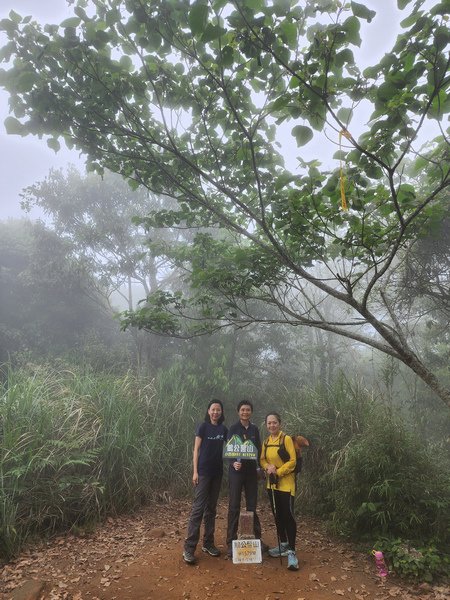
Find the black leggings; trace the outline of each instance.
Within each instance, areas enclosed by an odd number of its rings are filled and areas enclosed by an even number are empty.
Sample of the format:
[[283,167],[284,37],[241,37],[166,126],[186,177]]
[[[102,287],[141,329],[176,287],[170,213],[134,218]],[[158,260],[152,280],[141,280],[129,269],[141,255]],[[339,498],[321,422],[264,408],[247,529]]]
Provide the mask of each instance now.
[[268,489],[267,491],[270,503],[275,519],[277,531],[280,541],[285,543],[288,542],[291,549],[295,551],[296,536],[297,528],[294,513],[294,502],[295,498],[288,492],[279,491],[279,490]]

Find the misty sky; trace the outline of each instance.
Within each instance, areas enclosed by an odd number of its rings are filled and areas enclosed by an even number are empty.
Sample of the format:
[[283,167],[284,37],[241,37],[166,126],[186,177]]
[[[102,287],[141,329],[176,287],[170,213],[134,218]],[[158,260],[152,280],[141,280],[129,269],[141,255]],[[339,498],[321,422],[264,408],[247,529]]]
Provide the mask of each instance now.
[[[81,170],[82,164],[76,151],[69,151],[63,145],[60,152],[56,154],[47,147],[46,141],[31,136],[23,137],[6,134],[3,122],[9,113],[8,106],[8,95],[0,89],[0,199],[0,220],[10,217],[19,217],[23,215],[19,204],[20,200],[19,193],[25,187],[45,178],[51,167],[63,167],[70,163],[79,164]],[[0,0],[0,18],[7,17],[11,9],[23,16],[31,14],[40,22],[59,23],[72,13],[65,0]],[[0,45],[4,44],[3,37]]]
[[[19,217],[23,215],[20,206],[19,192],[27,186],[44,179],[52,167],[60,168],[72,163],[83,169],[83,160],[76,151],[69,151],[63,145],[60,151],[56,154],[47,147],[46,141],[31,137],[10,136],[6,135],[3,123],[8,114],[8,95],[0,89],[0,221],[9,217]],[[379,59],[392,44],[401,17],[396,9],[396,0],[358,0],[377,11],[377,16],[369,27],[363,43],[364,51],[362,58],[366,65]],[[67,5],[66,0],[0,0],[0,19],[7,17],[11,8],[23,16],[31,14],[37,20],[44,23],[59,23],[73,12]],[[314,148],[311,141],[311,155],[317,155],[318,148]],[[0,38],[0,45],[4,44],[4,38]]]

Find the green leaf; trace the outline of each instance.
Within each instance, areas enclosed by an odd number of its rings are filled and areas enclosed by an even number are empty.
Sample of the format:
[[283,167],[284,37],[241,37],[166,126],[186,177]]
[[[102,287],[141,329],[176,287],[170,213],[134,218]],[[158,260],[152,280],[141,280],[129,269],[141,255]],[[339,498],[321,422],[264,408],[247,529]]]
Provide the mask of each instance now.
[[423,11],[415,11],[399,23],[402,28],[406,28],[411,26],[423,15]]
[[359,47],[361,43],[361,39],[359,34],[360,28],[360,21],[354,16],[347,18],[343,25],[343,29],[346,34],[346,42],[350,43]]
[[16,89],[19,93],[23,93],[27,92],[31,90],[38,79],[37,73],[33,72],[27,71],[22,73],[21,73],[17,80]]
[[296,139],[297,145],[300,147],[308,143],[313,137],[313,130],[306,126],[298,125],[292,129],[292,134]]
[[190,28],[193,35],[197,35],[203,32],[206,27],[207,23],[208,15],[208,6],[201,4],[194,5],[189,13],[188,19]]
[[15,118],[11,116],[9,116],[5,119],[4,124],[7,133],[11,135],[24,135],[24,128],[22,124]]
[[60,150],[60,144],[57,138],[50,138],[47,140],[47,144],[50,149],[54,150],[55,154],[56,153]]
[[297,37],[298,33],[297,26],[293,23],[288,21],[284,21],[280,27],[282,34],[282,36],[286,42],[291,48],[295,48],[297,45]]
[[366,68],[363,72],[364,77],[368,78],[369,79],[375,79],[378,75],[380,68],[377,64],[376,66],[371,66]]
[[352,51],[348,48],[347,48],[336,54],[335,59],[335,63],[337,67],[341,67],[346,63],[352,65],[354,64],[354,56]]
[[397,5],[400,10],[402,10],[413,0],[397,0]]
[[224,67],[228,67],[232,65],[234,60],[234,52],[232,47],[228,45],[223,48],[219,60],[220,64]]
[[435,15],[442,15],[446,17],[450,14],[450,0],[442,0],[439,4],[430,9],[430,14]]
[[342,150],[337,150],[333,155],[333,159],[343,161],[346,159],[347,152]]
[[282,110],[288,105],[290,101],[290,97],[287,95],[281,95],[283,96],[279,96],[271,106],[271,112],[277,112]]
[[353,110],[349,108],[343,107],[338,110],[337,115],[338,118],[343,124],[348,125],[350,122],[352,118],[353,114]]
[[132,61],[130,57],[126,55],[123,55],[120,59],[120,61],[119,62],[122,68],[127,71],[131,71],[133,69],[133,65]]
[[279,175],[276,181],[275,186],[275,191],[278,191],[296,179],[296,177],[291,175],[288,173],[281,173],[283,174]]
[[20,15],[13,10],[11,10],[8,15],[11,20],[17,24],[21,23],[22,19]]
[[60,27],[65,29],[68,28],[74,28],[78,27],[82,20],[78,17],[73,17],[66,19],[60,23]]
[[217,39],[226,33],[226,30],[220,26],[209,23],[204,31],[203,35],[201,36],[201,40],[206,43]]
[[415,187],[410,184],[403,184],[398,187],[397,193],[397,198],[398,202],[404,205],[409,205],[416,198]]
[[1,19],[0,22],[0,31],[6,31],[8,35],[12,35],[13,33],[17,28],[17,24],[13,21],[9,19]]
[[375,15],[376,15],[376,11],[371,10],[364,5],[353,1],[351,1],[351,8],[354,15],[355,16],[366,20],[370,23]]
[[438,51],[443,50],[450,41],[450,31],[447,25],[437,27],[434,35],[435,39],[435,46]]
[[156,32],[152,32],[148,38],[141,38],[142,42],[142,46],[146,47],[148,50],[152,51],[157,50],[160,48],[162,41],[162,37]]
[[425,158],[421,156],[420,156],[416,159],[415,159],[411,166],[411,172],[412,176],[416,176],[430,166],[430,161]]
[[212,5],[214,11],[220,11],[220,9],[224,8],[226,4],[227,4],[229,0],[213,0]]

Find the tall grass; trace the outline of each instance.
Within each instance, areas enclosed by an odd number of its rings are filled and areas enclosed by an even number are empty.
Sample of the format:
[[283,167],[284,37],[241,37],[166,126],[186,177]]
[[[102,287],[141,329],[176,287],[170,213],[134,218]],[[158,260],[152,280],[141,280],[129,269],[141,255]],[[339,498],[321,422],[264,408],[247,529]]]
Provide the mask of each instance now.
[[129,374],[121,377],[84,371],[56,370],[49,367],[38,367],[31,370],[9,370],[0,392],[0,555],[6,559],[17,553],[30,535],[50,532],[102,519],[105,515],[135,508],[158,489],[168,489],[176,493],[186,488],[191,458],[193,422],[199,414],[194,401],[188,398],[177,371],[173,370],[155,381],[142,381]]
[[413,424],[405,424],[389,407],[358,384],[342,379],[332,387],[325,389],[305,389],[286,399],[284,413],[292,431],[300,432],[311,440],[311,444],[300,480],[298,505],[302,510],[327,518],[337,532],[360,539],[375,540],[381,536],[393,538],[399,537],[413,544],[434,544],[443,550],[448,549],[450,542],[450,481],[448,460],[437,449],[415,434]]

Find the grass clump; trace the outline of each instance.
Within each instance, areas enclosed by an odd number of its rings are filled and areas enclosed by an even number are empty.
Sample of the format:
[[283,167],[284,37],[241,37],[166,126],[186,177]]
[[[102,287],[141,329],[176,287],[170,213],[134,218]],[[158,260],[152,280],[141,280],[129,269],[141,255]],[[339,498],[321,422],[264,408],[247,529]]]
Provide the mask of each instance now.
[[176,492],[184,489],[191,459],[193,414],[198,415],[194,403],[185,394],[183,386],[177,386],[176,372],[170,374],[170,388],[162,381],[142,381],[129,374],[122,376],[45,367],[23,370],[9,370],[0,391],[0,556],[6,560],[17,554],[30,536],[48,534],[63,529],[82,526],[103,519],[106,515],[134,509],[161,488]]

